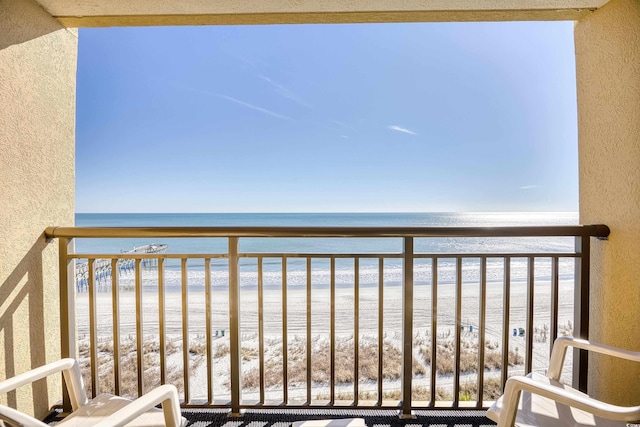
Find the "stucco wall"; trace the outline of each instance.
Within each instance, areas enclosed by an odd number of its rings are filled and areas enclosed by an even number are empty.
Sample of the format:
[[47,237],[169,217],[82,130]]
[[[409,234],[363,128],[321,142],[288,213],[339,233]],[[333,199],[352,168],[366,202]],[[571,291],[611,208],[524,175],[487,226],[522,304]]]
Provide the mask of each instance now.
[[[580,223],[605,223],[612,229],[607,242],[596,242],[592,275],[590,326],[590,339],[640,352],[640,14],[640,0],[613,0],[601,9],[576,24],[575,35],[579,132],[580,208]],[[589,389],[602,398],[630,404],[640,404],[640,367],[610,360],[591,358],[589,376]]]
[[[72,225],[74,210],[74,146],[77,31],[64,29],[32,0],[0,0],[0,380],[59,358],[60,354],[57,249],[57,243],[46,244],[43,234],[45,227],[53,225]],[[47,384],[39,384],[32,393],[29,387],[0,399],[23,410],[41,415],[60,397],[60,384],[57,378]]]

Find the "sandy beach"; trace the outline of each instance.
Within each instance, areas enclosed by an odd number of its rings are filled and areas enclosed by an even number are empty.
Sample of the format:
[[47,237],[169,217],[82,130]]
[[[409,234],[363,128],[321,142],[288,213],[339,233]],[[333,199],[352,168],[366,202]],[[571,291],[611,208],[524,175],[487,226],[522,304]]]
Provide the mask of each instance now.
[[[425,366],[420,347],[428,347],[434,334],[438,343],[455,340],[456,315],[455,285],[439,285],[437,300],[437,330],[433,333],[431,323],[431,285],[414,286],[414,357]],[[229,293],[215,290],[212,294],[212,317],[214,394],[222,398],[228,394],[229,378]],[[534,325],[533,370],[544,371],[549,359],[550,287],[549,282],[539,282],[534,285]],[[258,363],[258,294],[256,289],[241,290],[241,336],[243,351],[242,373],[256,371]],[[264,291],[264,337],[266,345],[265,359],[281,356],[283,323],[281,290]],[[292,345],[306,345],[307,311],[307,296],[305,290],[287,290],[286,321],[290,353],[297,350]],[[486,293],[486,347],[501,350],[503,330],[503,283],[488,283]],[[397,348],[402,348],[402,287],[385,287],[383,298],[383,321],[384,341]],[[377,287],[362,287],[359,293],[359,343],[378,343],[379,296]],[[478,345],[479,336],[479,283],[463,284],[461,306],[462,342]],[[525,337],[513,335],[513,329],[526,328],[526,284],[511,283],[508,333],[510,350],[523,355],[525,351]],[[353,348],[354,321],[354,288],[336,288],[335,303],[336,341]],[[316,346],[329,340],[331,299],[329,289],[311,289],[311,342]],[[202,290],[189,293],[187,302],[188,338],[191,347],[202,348],[205,342],[205,294]],[[182,300],[180,292],[167,292],[165,296],[165,332],[167,340],[178,348],[182,346]],[[119,302],[121,343],[135,341],[136,321],[135,292],[121,290]],[[144,292],[141,300],[144,342],[158,342],[158,292]],[[191,400],[207,399],[206,357],[196,351],[191,351],[189,388]],[[101,291],[96,298],[98,339],[99,343],[113,343],[112,295]],[[573,317],[573,282],[561,282],[559,296],[559,316],[560,334],[569,334]],[[89,340],[88,294],[80,292],[77,296],[77,320],[79,344],[85,347]],[[306,398],[306,385],[289,383],[289,399]],[[178,371],[182,371],[182,351],[178,349],[168,357],[168,364]],[[437,387],[451,388],[452,376],[438,374]],[[282,398],[282,384],[267,388],[267,397]],[[429,387],[429,374],[414,376],[414,385]],[[328,392],[328,384],[314,383],[313,393],[319,395]],[[378,390],[375,381],[361,381],[360,390]],[[399,379],[385,380],[384,389],[399,389]],[[248,389],[242,393],[244,399],[256,399],[257,390]],[[522,373],[524,366],[520,364],[509,368],[509,374]],[[474,382],[477,373],[462,373],[461,379]],[[353,390],[353,384],[340,384],[336,389]],[[500,373],[487,370],[484,377]],[[296,357],[290,356],[289,371],[292,361]]]

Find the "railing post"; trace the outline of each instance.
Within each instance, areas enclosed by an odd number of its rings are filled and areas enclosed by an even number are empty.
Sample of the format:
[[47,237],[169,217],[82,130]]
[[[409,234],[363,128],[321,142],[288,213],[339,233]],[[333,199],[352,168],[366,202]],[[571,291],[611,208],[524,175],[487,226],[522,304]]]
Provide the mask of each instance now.
[[452,406],[455,408],[459,407],[460,387],[461,353],[462,329],[462,258],[458,256],[455,260],[456,275],[455,276],[456,279],[454,295],[455,312],[454,321],[455,328],[454,337],[454,351],[453,384],[453,399]]
[[[574,337],[585,339],[589,339],[589,308],[590,300],[589,296],[590,290],[590,235],[584,235],[575,237],[575,252],[580,256],[576,257],[575,268],[574,305]],[[574,349],[573,358],[573,387],[578,389],[583,392],[587,392],[588,353],[584,350]]]
[[413,354],[413,294],[414,276],[413,272],[414,268],[414,242],[412,237],[404,237],[403,264],[403,333],[402,337],[403,343],[402,362],[402,405],[400,418],[404,419],[415,418],[411,413],[412,405],[412,376]]
[[240,411],[240,393],[241,389],[240,354],[240,303],[239,280],[238,249],[239,238],[235,237],[229,237],[228,244],[229,303],[230,329],[229,339],[230,343],[230,363],[231,385],[231,411],[230,416],[235,417],[241,416]]
[[[59,257],[60,313],[61,347],[61,358],[67,358],[69,357],[77,359],[76,350],[76,330],[75,307],[75,260],[68,259],[69,253],[74,253],[74,244],[73,239],[63,238],[59,238]],[[72,409],[70,399],[66,387],[63,387],[63,412],[70,413]]]
[[510,311],[510,299],[511,277],[511,257],[507,255],[504,259],[503,288],[503,325],[502,348],[501,388],[503,393],[504,391],[506,382],[508,377],[509,357],[509,333]]

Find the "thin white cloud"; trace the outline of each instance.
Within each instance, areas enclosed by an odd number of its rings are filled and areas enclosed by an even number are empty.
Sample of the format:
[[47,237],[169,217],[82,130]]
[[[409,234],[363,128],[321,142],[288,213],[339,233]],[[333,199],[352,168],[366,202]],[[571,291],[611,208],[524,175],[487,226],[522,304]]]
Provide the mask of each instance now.
[[330,121],[342,127],[350,129],[353,129],[353,127],[346,124],[340,121],[334,119],[330,119]]
[[240,100],[229,96],[218,93],[205,90],[197,89],[186,85],[178,84],[180,85],[174,84],[174,86],[189,91],[196,93],[207,95],[215,96],[224,99],[251,109],[255,110],[273,117],[285,120],[292,120],[291,118],[267,109]]
[[390,125],[386,127],[391,130],[412,135],[416,135],[416,133],[406,128],[401,127],[396,125]]
[[340,135],[341,138],[346,139],[350,139],[349,136],[344,135]]
[[521,186],[520,189],[523,190],[528,190],[538,188],[538,185],[524,185],[526,186]]
[[258,77],[269,84],[274,87],[277,93],[286,98],[298,104],[307,108],[311,108],[311,106],[303,100],[295,93],[282,85],[274,81],[268,77],[263,75],[258,75]]
[[231,97],[226,95],[219,94],[218,96],[229,101],[233,102],[246,107],[277,118],[285,120],[292,120],[291,118],[272,111],[252,104]]

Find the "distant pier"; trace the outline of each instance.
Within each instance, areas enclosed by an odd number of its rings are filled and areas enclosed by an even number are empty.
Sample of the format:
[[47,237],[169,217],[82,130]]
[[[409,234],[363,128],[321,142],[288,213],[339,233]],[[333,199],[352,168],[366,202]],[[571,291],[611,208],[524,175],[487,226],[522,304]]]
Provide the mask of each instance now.
[[[94,274],[96,289],[98,291],[105,291],[111,288],[112,266],[111,259],[97,259],[94,263]],[[77,292],[87,292],[89,281],[89,269],[88,262],[76,263],[76,288]],[[149,244],[135,247],[131,250],[121,252],[124,254],[154,254],[165,253],[168,247],[168,244]],[[133,274],[135,271],[135,259],[130,258],[116,260],[117,270],[119,274]],[[148,268],[157,266],[157,259],[142,259],[141,264],[143,268]]]

